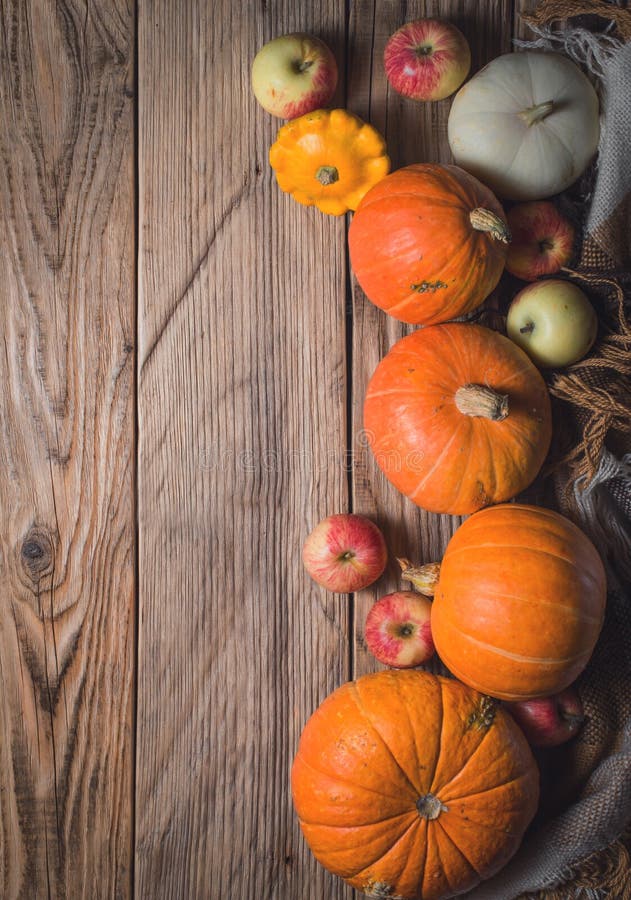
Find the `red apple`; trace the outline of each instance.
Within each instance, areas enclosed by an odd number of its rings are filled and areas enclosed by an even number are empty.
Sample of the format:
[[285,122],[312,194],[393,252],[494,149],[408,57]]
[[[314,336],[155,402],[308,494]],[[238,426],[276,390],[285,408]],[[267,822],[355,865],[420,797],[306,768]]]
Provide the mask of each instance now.
[[387,551],[382,533],[372,521],[362,515],[352,514],[338,514],[329,516],[318,524],[305,541],[302,554],[305,567],[310,576],[319,584],[329,590],[340,593],[351,593],[366,587],[378,579],[384,571],[387,560]]
[[553,747],[568,741],[577,734],[584,720],[583,706],[576,690],[570,687],[554,696],[524,701],[506,703],[507,707],[524,732],[527,739],[533,747]]
[[365,638],[368,649],[382,664],[398,668],[407,668],[420,665],[428,660],[435,652],[430,627],[431,602],[420,594],[412,591],[401,591],[386,595],[376,602],[370,610],[366,621]]
[[333,97],[336,88],[338,74],[335,58],[325,43],[318,38],[302,33],[295,33],[277,37],[263,46],[254,59],[251,74],[253,91],[258,101],[266,111],[280,118],[292,119],[327,105]]
[[451,23],[435,19],[422,19],[405,24],[391,36],[385,47],[384,62],[386,77],[394,90],[411,99],[427,101],[444,99],[456,91],[467,77],[471,62],[470,48],[463,34]]
[[515,205],[508,213],[508,222],[512,237],[507,256],[506,269],[512,274],[526,281],[534,281],[541,276],[558,273],[571,260],[574,241],[574,229],[570,222],[561,215],[553,203],[546,201],[537,201]]

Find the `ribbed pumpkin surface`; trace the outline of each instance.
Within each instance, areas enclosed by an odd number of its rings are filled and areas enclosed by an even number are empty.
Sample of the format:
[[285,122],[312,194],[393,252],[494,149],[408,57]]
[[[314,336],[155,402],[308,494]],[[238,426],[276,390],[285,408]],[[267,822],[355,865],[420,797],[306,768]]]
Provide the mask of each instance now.
[[[376,369],[368,387],[364,409],[364,428],[378,464],[395,487],[424,509],[439,513],[468,514],[489,504],[508,500],[532,483],[546,457],[551,435],[550,399],[542,377],[523,351],[507,338],[481,326],[451,323],[419,330],[397,342]],[[482,385],[508,397],[508,416],[500,422],[464,414],[456,407],[456,391],[468,384]]]
[[368,896],[440,900],[467,889],[498,871],[515,852],[538,804],[538,771],[524,736],[508,714],[489,705],[489,699],[457,682],[420,671],[381,672],[363,677],[338,689],[323,702],[304,727],[292,771],[292,792],[302,831],[314,855],[325,867]]
[[476,308],[496,286],[503,270],[507,253],[507,244],[473,227],[469,218],[473,209],[484,208],[506,221],[500,204],[489,189],[458,167],[433,164],[417,164],[398,170],[380,181],[365,195],[354,216],[349,231],[349,247],[352,268],[363,290],[372,302],[399,320],[410,323],[429,324],[447,321]]
[[606,579],[601,559],[591,542],[573,523],[555,512],[531,506],[508,504],[481,510],[462,524],[448,544],[441,566],[431,617],[432,632],[438,653],[453,674],[472,687],[499,698],[515,700],[554,694],[571,684],[587,664],[603,624],[606,595]]

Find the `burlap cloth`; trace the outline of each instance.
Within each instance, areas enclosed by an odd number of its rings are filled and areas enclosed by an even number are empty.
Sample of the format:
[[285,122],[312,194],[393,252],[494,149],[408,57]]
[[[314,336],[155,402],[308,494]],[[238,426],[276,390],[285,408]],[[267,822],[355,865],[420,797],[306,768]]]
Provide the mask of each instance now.
[[[555,436],[542,497],[556,496],[556,507],[579,524],[599,548],[608,572],[608,600],[605,624],[593,657],[578,686],[588,716],[580,737],[562,747],[539,753],[542,782],[542,806],[515,859],[496,876],[465,896],[471,900],[508,900],[531,897],[559,900],[608,897],[631,900],[631,863],[629,852],[631,813],[631,10],[596,0],[544,0],[527,20],[533,29],[533,41],[521,44],[564,52],[581,65],[600,93],[602,133],[597,161],[583,181],[557,200],[580,227],[575,265],[564,273],[587,292],[599,314],[600,330],[597,342],[587,360],[547,376],[554,406]],[[574,18],[588,12],[589,18]]]

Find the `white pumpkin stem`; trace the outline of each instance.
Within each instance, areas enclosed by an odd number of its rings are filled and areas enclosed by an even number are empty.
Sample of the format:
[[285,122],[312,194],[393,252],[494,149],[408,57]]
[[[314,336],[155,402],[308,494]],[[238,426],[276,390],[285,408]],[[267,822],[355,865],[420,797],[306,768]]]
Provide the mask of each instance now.
[[476,230],[488,233],[495,239],[505,243],[509,243],[511,239],[511,235],[510,230],[506,222],[499,216],[493,212],[487,209],[478,207],[472,210],[469,215],[471,225]]
[[412,565],[408,559],[404,558],[396,558],[402,570],[402,579],[411,583],[416,590],[426,597],[433,597],[439,580],[440,563],[430,563],[417,567]]
[[534,105],[519,112],[519,115],[522,119],[529,127],[544,119],[553,109],[555,104],[553,100],[550,100]]
[[455,403],[459,411],[465,415],[476,417],[483,417],[495,421],[503,421],[508,415],[508,395],[503,395],[485,385],[473,384],[468,384],[456,390]]

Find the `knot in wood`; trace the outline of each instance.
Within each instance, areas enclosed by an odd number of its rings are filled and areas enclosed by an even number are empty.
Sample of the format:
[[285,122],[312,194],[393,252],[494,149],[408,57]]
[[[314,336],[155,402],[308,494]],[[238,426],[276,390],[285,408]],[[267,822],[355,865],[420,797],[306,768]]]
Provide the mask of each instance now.
[[52,534],[46,529],[39,526],[33,526],[29,530],[22,543],[20,554],[23,568],[32,581],[36,582],[51,571],[54,558],[54,544]]

